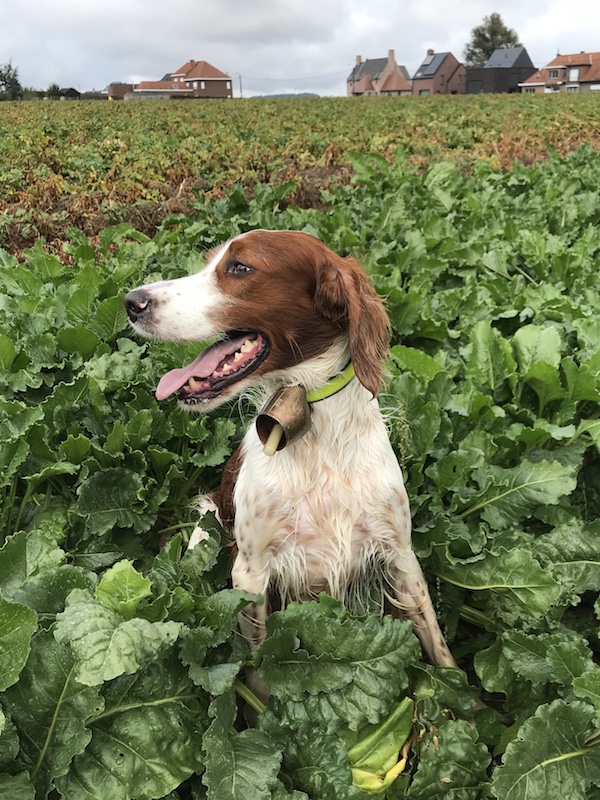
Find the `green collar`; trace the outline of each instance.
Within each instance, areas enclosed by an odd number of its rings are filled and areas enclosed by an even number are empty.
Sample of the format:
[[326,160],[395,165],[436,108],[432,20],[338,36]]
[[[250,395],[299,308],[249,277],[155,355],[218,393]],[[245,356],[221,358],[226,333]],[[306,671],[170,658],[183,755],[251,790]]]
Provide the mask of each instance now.
[[355,370],[351,361],[344,370],[329,380],[323,387],[307,392],[306,397],[308,403],[314,403],[327,398],[335,394],[345,387],[355,376]]

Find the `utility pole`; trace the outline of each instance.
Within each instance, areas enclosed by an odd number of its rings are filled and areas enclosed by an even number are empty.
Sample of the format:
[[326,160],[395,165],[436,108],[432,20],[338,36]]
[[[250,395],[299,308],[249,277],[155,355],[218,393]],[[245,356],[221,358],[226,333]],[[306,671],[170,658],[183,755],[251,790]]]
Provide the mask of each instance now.
[[242,79],[242,77],[240,73],[235,73],[238,75],[239,83],[239,88],[240,98],[243,98]]

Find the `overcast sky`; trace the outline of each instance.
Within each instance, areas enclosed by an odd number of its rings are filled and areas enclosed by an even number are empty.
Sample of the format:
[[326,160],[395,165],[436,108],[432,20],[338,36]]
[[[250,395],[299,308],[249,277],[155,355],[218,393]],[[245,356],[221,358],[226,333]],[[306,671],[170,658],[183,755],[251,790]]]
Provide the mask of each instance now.
[[84,90],[103,88],[113,81],[134,82],[146,79],[159,79],[190,59],[205,60],[232,76],[235,96],[239,95],[240,75],[244,96],[290,92],[313,92],[324,95],[345,95],[345,81],[359,53],[364,58],[386,57],[389,49],[395,49],[396,60],[413,75],[428,50],[452,51],[460,60],[472,29],[489,13],[499,12],[505,23],[516,31],[536,66],[543,66],[559,52],[600,51],[600,0],[545,0],[458,0],[275,0],[0,0],[0,64],[13,61],[23,86],[45,89],[52,83]]

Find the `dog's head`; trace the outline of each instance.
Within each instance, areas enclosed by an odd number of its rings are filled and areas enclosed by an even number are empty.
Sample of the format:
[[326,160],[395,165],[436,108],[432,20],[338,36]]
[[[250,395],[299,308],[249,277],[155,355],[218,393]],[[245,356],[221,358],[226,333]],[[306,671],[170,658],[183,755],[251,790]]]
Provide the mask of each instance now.
[[[126,294],[125,305],[134,330],[154,339],[203,342],[218,339],[186,367],[172,370],[161,379],[156,393],[159,400],[178,392],[183,405],[202,412],[211,410],[248,387],[257,385],[272,375],[288,383],[304,383],[310,390],[324,384],[333,373],[343,368],[349,352],[359,381],[375,396],[381,391],[382,361],[387,355],[389,322],[382,303],[355,258],[340,258],[316,238],[302,232],[257,230],[239,235],[208,253],[206,267],[195,275],[171,281],[161,281],[140,287]],[[323,375],[323,356],[335,350],[339,363],[328,364]]]

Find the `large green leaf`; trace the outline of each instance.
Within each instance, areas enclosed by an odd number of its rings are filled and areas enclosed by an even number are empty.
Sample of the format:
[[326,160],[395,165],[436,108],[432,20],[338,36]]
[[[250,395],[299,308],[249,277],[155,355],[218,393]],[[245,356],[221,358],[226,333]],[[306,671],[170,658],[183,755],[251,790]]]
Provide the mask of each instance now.
[[76,589],[68,596],[66,609],[57,616],[55,635],[58,642],[70,644],[75,656],[77,681],[93,687],[123,674],[131,674],[149,663],[161,650],[173,644],[181,629],[181,624],[170,621],[152,623],[142,618],[126,619],[104,607],[84,590]]
[[418,645],[410,624],[385,616],[382,622],[371,616],[364,618],[354,618],[331,598],[321,594],[321,603],[292,604],[284,611],[272,615],[268,621],[269,637],[259,651],[259,671],[277,701],[281,712],[292,727],[311,726],[311,720],[318,719],[329,731],[349,726],[353,731],[367,723],[377,723],[385,714],[390,702],[397,699],[407,684],[406,666],[417,658]]
[[478,688],[469,685],[466,674],[458,669],[443,667],[435,667],[423,664],[416,664],[411,667],[411,688],[415,699],[417,715],[421,718],[427,718],[432,721],[438,719],[445,710],[450,708],[454,714],[468,720],[473,719],[478,699]]
[[547,706],[540,706],[533,717],[525,722],[520,729],[515,740],[507,746],[502,765],[494,774],[492,785],[495,796],[500,800],[545,800],[552,795],[573,800],[585,800],[591,784],[600,785],[600,746],[587,744],[587,740],[594,729],[592,723],[595,717],[594,707],[578,701],[569,704],[558,700]]
[[85,687],[76,681],[73,658],[69,649],[56,641],[50,631],[42,631],[33,639],[31,653],[18,683],[7,691],[3,702],[10,713],[20,735],[22,749],[21,753],[37,789],[38,797],[44,798],[50,789],[54,778],[65,774],[74,755],[83,751],[92,736],[85,722],[89,717],[102,711],[105,704],[96,689]]
[[162,797],[177,787],[194,772],[200,773],[203,768],[201,741],[207,722],[205,703],[174,656],[170,654],[136,675],[119,678],[105,689],[105,709],[87,720],[91,739],[86,749],[74,759],[68,772],[55,783],[65,800],[138,800]]
[[479,468],[475,474],[477,481],[484,489],[483,493],[472,501],[467,509],[462,512],[461,516],[466,517],[478,511],[485,520],[496,530],[510,527],[531,516],[538,506],[557,504],[562,497],[571,493],[576,485],[576,477],[573,469],[554,461],[545,461],[535,462],[524,460],[513,468],[490,466]]
[[474,727],[465,721],[448,721],[440,727],[436,734],[427,733],[419,745],[419,766],[406,796],[414,800],[430,800],[430,798],[461,798],[461,800],[477,800],[481,795],[481,789],[489,782],[486,773],[490,758],[487,748],[478,741],[478,736]]
[[206,770],[203,777],[203,783],[208,787],[207,800],[269,800],[276,785],[281,761],[281,750],[263,733],[257,730],[248,730],[237,733],[231,729],[235,714],[235,704],[231,693],[215,699],[211,705],[210,711],[213,721],[202,739],[206,762]]
[[558,368],[561,356],[561,344],[560,335],[556,327],[543,327],[536,325],[524,325],[516,331],[513,340],[521,373],[526,374],[535,363],[541,362]]
[[151,594],[151,581],[136,571],[130,561],[120,561],[105,572],[96,590],[96,598],[102,605],[127,619],[131,619],[140,601]]
[[65,522],[63,513],[59,512],[53,514],[41,514],[29,531],[20,531],[7,539],[0,553],[0,590],[6,599],[12,599],[17,591],[33,578],[57,567],[65,560],[65,552],[56,543],[57,538],[62,537],[62,528]]
[[479,389],[493,392],[500,387],[503,381],[513,376],[516,368],[508,342],[495,331],[488,320],[482,320],[473,327],[470,334],[471,344],[465,371],[467,381]]
[[35,796],[35,788],[31,782],[27,773],[21,772],[16,775],[0,774],[0,796],[9,800],[34,800]]
[[573,681],[573,691],[576,696],[590,699],[594,704],[597,710],[600,710],[600,669],[596,668],[576,677]]
[[49,569],[34,576],[25,582],[15,593],[13,599],[37,612],[42,622],[49,620],[53,621],[56,614],[64,610],[68,595],[75,589],[85,590],[91,593],[96,589],[97,577],[94,573],[71,564],[65,564],[60,567]]
[[37,614],[27,607],[6,601],[0,595],[0,692],[15,683],[28,658],[31,639],[37,627]]
[[123,527],[131,527],[138,521],[141,510],[141,505],[139,497],[143,485],[141,477],[132,471],[121,467],[116,467],[97,472],[83,482],[80,488],[79,495],[78,512],[87,518],[90,530],[97,535],[103,534],[116,525]]
[[370,796],[352,783],[352,774],[345,743],[337,735],[325,735],[321,730],[313,730],[300,733],[295,732],[288,739],[284,754],[283,773],[291,776],[295,787],[307,793],[309,797],[324,800],[364,800]]
[[444,580],[461,587],[476,591],[492,590],[509,596],[534,617],[545,614],[559,595],[560,589],[556,581],[540,565],[528,550],[516,548],[510,551],[499,547],[497,552],[486,552],[484,559],[470,563],[450,563],[444,560],[439,551],[434,551],[432,558],[432,568],[435,574]]
[[579,594],[584,591],[600,591],[600,552],[598,546],[600,534],[600,523],[596,522],[585,523],[580,520],[573,520],[556,526],[553,530],[538,539],[537,552],[555,578]]
[[561,685],[570,685],[575,679],[593,667],[592,654],[584,639],[577,634],[566,631],[535,635],[516,631],[505,631],[501,637],[503,651],[514,672],[526,678],[533,683],[546,683],[551,681]]

